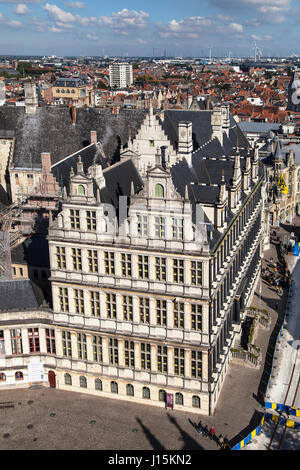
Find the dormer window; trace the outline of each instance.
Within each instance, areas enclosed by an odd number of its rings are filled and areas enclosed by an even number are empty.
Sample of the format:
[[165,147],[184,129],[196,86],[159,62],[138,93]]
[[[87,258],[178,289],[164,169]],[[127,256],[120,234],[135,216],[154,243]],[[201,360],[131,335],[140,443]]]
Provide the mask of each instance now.
[[155,197],[160,198],[164,198],[164,189],[163,185],[159,184],[156,184],[155,187]]
[[80,195],[85,195],[85,187],[82,185],[78,185],[77,190],[77,194]]

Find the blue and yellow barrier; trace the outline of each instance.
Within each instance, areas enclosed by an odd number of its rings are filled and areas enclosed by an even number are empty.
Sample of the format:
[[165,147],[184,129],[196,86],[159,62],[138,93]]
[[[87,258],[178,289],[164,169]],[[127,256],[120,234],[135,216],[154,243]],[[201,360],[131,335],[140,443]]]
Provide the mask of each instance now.
[[288,410],[289,414],[289,415],[293,416],[300,417],[300,409],[286,405],[276,403],[272,402],[266,402],[265,404],[265,408],[268,409],[273,409],[277,411],[281,411],[286,413]]
[[264,424],[264,417],[263,417],[259,425],[246,437],[230,450],[239,450],[243,448],[246,445],[256,436],[260,433]]
[[280,424],[285,425],[290,428],[299,429],[300,429],[300,423],[294,421],[281,416],[278,416],[271,413],[265,413],[265,418],[266,420],[270,420],[270,419],[275,422]]

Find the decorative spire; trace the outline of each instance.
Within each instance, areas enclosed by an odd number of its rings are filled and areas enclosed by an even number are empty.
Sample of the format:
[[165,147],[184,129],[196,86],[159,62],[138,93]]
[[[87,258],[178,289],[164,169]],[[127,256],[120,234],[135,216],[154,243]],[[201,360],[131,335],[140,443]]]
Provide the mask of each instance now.
[[240,156],[239,149],[238,147],[236,153],[235,157],[234,170],[233,176],[233,180],[235,181],[239,178],[241,174],[240,163]]
[[82,174],[84,173],[83,169],[83,165],[82,160],[80,155],[78,156],[77,167],[77,174]]
[[246,159],[245,168],[246,171],[249,171],[251,168],[251,163],[250,152],[250,148],[248,148]]

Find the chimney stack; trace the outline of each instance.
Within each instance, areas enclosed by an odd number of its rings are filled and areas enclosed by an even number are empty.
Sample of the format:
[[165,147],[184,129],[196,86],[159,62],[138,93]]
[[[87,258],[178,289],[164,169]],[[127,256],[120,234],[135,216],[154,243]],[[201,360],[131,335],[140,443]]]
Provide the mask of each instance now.
[[51,173],[51,154],[47,152],[43,152],[42,154],[41,152],[42,171],[42,173],[46,175]]
[[180,121],[178,124],[178,152],[179,156],[184,157],[187,161],[190,167],[192,164],[192,160],[191,162],[193,149],[192,128],[192,123],[190,122]]
[[97,132],[95,131],[90,131],[90,143],[92,144],[96,144],[97,142]]
[[6,98],[6,89],[5,84],[4,77],[0,77],[0,106],[3,106],[5,104]]
[[36,86],[34,82],[26,82],[25,84],[24,82],[25,102],[25,110],[26,114],[35,114],[38,106],[38,99],[37,95]]
[[72,121],[72,125],[75,125],[76,123],[77,117],[77,113],[75,105],[74,107],[73,105],[71,109]]

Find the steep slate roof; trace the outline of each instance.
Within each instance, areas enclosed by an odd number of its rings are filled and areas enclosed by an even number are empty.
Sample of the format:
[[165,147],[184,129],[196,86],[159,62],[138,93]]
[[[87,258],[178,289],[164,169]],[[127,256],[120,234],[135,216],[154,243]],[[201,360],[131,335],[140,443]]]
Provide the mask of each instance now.
[[52,165],[57,162],[90,144],[90,131],[95,130],[97,134],[97,139],[101,141],[106,155],[111,159],[117,160],[120,145],[128,141],[128,131],[129,127],[132,135],[136,134],[146,114],[145,110],[135,110],[121,109],[119,115],[113,115],[110,109],[88,108],[76,108],[77,117],[75,126],[72,122],[70,108],[49,106],[39,107],[34,115],[25,115],[25,107],[3,106],[0,109],[0,131],[15,131],[15,145],[13,161],[16,167],[25,168],[41,168],[41,152],[51,152]]
[[212,111],[206,111],[166,110],[164,113],[164,119],[161,124],[172,144],[176,149],[178,144],[178,123],[181,121],[192,122],[193,150],[199,149],[200,155],[216,157],[214,156],[233,155],[233,148],[238,145],[243,148],[247,148],[251,146],[230,113],[230,125],[228,138],[224,132],[223,135],[223,147],[217,138],[212,139],[212,130],[211,121]]
[[0,311],[17,310],[31,310],[38,309],[42,305],[44,301],[44,297],[40,288],[33,283],[29,280],[15,280],[1,281],[0,284]]
[[113,165],[102,172],[105,179],[106,186],[100,190],[101,201],[114,206],[118,211],[119,203],[119,196],[130,196],[131,186],[133,182],[135,194],[143,187],[143,181],[139,173],[132,160],[128,159]]
[[80,150],[64,159],[52,165],[51,170],[61,188],[65,185],[68,193],[70,180],[69,178],[71,169],[72,167],[76,174],[77,167],[78,157],[81,156],[84,171],[86,174],[88,169],[92,164],[97,163],[101,164],[102,168],[106,168],[107,166],[108,158],[104,158],[102,155],[101,149],[98,144],[91,144],[86,147]]

